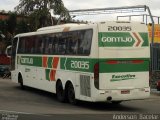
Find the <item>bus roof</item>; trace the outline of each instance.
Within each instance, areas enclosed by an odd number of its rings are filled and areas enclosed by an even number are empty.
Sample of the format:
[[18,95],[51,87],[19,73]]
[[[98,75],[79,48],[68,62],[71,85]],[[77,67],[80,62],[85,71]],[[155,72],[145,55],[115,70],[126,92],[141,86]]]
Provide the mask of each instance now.
[[68,28],[71,29],[75,29],[81,27],[89,26],[95,24],[95,23],[97,24],[106,23],[110,23],[108,24],[113,23],[125,23],[140,24],[144,24],[139,22],[124,21],[97,21],[99,22],[91,23],[85,23],[87,24],[83,23],[71,23],[63,24],[59,25],[51,26],[40,28],[36,31],[34,32],[22,33],[15,36],[16,37],[30,36],[34,35],[43,34],[56,32],[60,32],[65,31],[65,28],[67,32]]
[[31,32],[18,34],[14,37],[18,37],[29,36],[40,34],[44,34],[50,31],[54,32],[53,31],[53,30],[56,31],[62,31],[66,28],[69,28],[80,27],[88,25],[89,24],[86,24],[82,23],[84,24],[76,23],[67,23],[69,24],[65,24],[59,25],[51,26],[40,28],[36,31],[35,32]]
[[85,26],[86,24],[73,23],[69,23],[67,24],[57,25],[53,26],[45,27],[38,29],[37,32],[42,31],[50,30],[57,29],[63,29],[67,27],[76,27]]

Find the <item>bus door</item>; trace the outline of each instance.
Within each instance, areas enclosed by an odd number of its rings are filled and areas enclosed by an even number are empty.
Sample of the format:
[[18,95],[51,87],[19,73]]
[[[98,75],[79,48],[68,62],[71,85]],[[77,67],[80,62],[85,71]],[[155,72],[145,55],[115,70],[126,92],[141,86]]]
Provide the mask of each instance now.
[[15,70],[16,64],[15,60],[16,61],[17,45],[18,38],[14,38],[13,42],[12,43],[12,48],[11,61],[11,70]]
[[98,25],[99,29],[98,35],[99,43],[99,85],[99,89],[131,89],[149,87],[149,61],[150,53],[148,35],[147,29],[145,25],[144,24],[123,23],[111,22],[109,23],[105,22]]
[[13,81],[16,81],[17,80],[16,71],[15,71],[17,67],[16,57],[17,55],[16,56],[17,52],[17,46],[18,38],[14,38],[13,42],[12,40],[12,44],[11,57],[11,71],[12,75],[11,73],[12,77],[11,75]]

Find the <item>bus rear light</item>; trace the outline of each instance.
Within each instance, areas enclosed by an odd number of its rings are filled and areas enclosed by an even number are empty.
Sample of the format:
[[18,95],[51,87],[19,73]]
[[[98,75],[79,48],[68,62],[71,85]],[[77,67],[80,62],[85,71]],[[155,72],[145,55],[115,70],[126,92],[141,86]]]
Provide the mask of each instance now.
[[114,60],[111,60],[107,61],[107,64],[118,64],[118,61]]
[[99,63],[96,63],[94,66],[94,79],[97,80],[99,79]]
[[128,61],[120,60],[110,60],[105,63],[110,64],[140,64],[144,62],[144,60],[126,60]]
[[96,63],[94,66],[94,83],[96,88],[98,89],[99,87],[99,63]]
[[135,64],[139,64],[144,62],[144,60],[132,60],[132,63]]

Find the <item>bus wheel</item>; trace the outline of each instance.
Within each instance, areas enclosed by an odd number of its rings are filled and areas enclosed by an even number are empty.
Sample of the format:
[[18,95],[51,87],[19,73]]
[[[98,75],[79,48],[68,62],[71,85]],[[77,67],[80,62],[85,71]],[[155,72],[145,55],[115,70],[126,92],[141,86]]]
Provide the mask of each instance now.
[[72,104],[76,104],[77,102],[77,100],[75,98],[75,93],[74,88],[72,84],[73,83],[69,83],[67,90],[67,96],[68,102]]
[[21,89],[25,90],[23,89],[25,89],[23,82],[23,79],[21,75],[19,75],[18,78],[18,82],[20,83]]
[[65,91],[63,90],[62,83],[61,81],[58,81],[56,85],[56,93],[58,101],[63,102],[65,101]]

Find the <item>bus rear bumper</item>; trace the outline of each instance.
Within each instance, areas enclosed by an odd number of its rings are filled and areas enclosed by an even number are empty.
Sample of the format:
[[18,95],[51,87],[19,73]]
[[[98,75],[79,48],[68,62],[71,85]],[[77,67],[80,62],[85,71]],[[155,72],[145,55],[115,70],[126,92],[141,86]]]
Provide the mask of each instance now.
[[137,100],[149,98],[150,94],[150,89],[149,87],[147,88],[143,88],[133,89],[117,90],[99,90],[97,95],[94,98],[93,96],[93,101],[96,102],[104,102],[119,101],[124,101],[133,100]]

